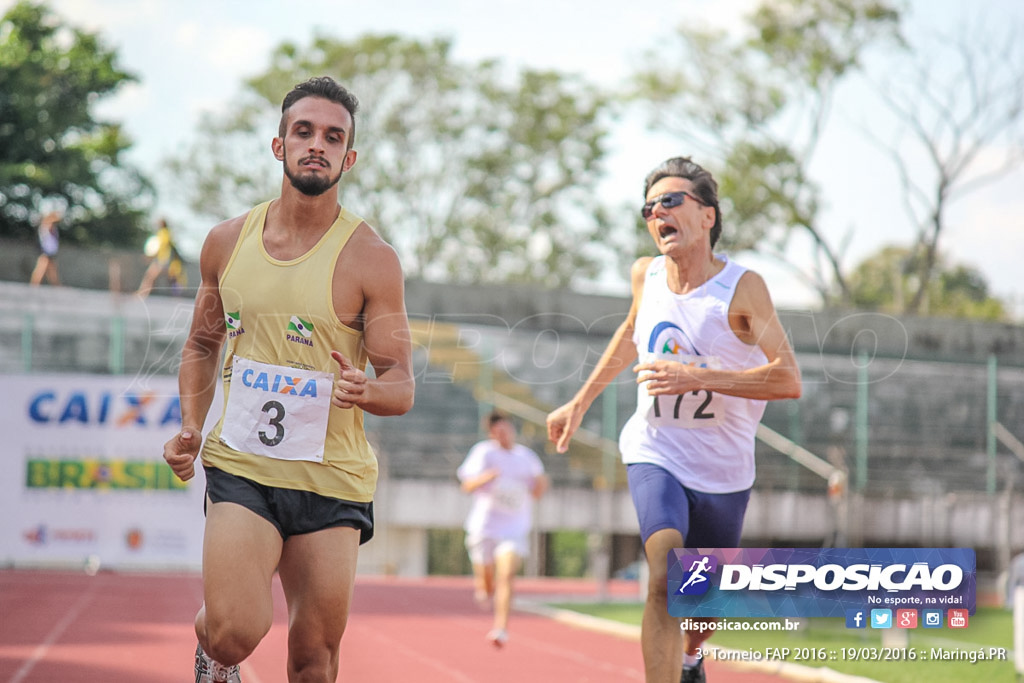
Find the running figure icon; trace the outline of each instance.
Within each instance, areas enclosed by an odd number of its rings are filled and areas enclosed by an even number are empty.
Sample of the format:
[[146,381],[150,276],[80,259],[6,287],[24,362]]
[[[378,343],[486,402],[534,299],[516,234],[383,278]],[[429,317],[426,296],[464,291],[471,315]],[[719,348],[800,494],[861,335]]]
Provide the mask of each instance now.
[[680,593],[684,593],[685,589],[694,584],[705,582],[709,579],[703,573],[709,571],[710,567],[708,566],[709,556],[704,556],[698,561],[694,561],[691,565],[689,569],[690,574],[688,578],[682,585],[679,590]]

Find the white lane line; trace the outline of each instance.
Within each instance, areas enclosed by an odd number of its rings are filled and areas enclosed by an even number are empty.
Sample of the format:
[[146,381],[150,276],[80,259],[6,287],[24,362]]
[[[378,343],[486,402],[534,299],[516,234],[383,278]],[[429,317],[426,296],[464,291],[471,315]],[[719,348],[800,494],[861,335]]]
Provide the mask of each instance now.
[[374,628],[367,628],[364,624],[361,628],[361,632],[387,644],[393,652],[399,651],[404,655],[411,657],[424,665],[440,671],[452,681],[457,681],[461,683],[480,683],[475,679],[470,677],[438,660],[423,655],[410,648],[395,648],[396,639],[386,635]]
[[66,613],[62,619],[51,630],[47,636],[35,649],[29,658],[8,682],[11,683],[20,683],[46,655],[51,646],[57,641],[69,625],[77,618],[79,614],[93,598],[96,592],[97,584],[92,582],[90,587]]
[[516,642],[525,644],[552,655],[569,660],[583,667],[616,674],[622,680],[629,680],[644,681],[644,675],[636,669],[624,667],[588,657],[567,647],[554,646],[534,638],[514,633],[513,637]]

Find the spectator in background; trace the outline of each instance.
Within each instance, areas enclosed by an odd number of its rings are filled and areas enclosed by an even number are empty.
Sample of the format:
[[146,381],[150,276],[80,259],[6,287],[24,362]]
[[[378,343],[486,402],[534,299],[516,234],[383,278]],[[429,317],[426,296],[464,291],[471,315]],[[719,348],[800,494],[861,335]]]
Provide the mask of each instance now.
[[159,219],[157,232],[147,240],[144,253],[152,259],[145,273],[137,293],[140,297],[145,298],[150,294],[155,283],[162,273],[166,273],[173,293],[177,294],[187,283],[187,279],[183,261],[172,237],[171,232],[165,219]]
[[1017,555],[1012,561],[1006,575],[1005,592],[1006,590],[1005,607],[1013,611],[1015,603],[1015,592],[1018,587],[1024,588],[1024,553]]
[[531,505],[548,487],[542,463],[534,451],[516,442],[516,428],[509,418],[495,411],[487,419],[489,439],[477,443],[471,450],[457,472],[463,492],[474,494],[473,506],[465,524],[467,549],[473,566],[476,602],[484,606],[493,596],[494,624],[486,638],[497,647],[503,646],[508,639],[507,630],[513,589],[512,584],[521,560],[529,554],[528,534],[531,528]]
[[52,285],[59,286],[60,284],[56,261],[59,243],[58,225],[62,217],[61,213],[54,211],[50,211],[43,216],[38,229],[38,236],[41,253],[38,258],[30,280],[31,286],[38,286],[45,277]]

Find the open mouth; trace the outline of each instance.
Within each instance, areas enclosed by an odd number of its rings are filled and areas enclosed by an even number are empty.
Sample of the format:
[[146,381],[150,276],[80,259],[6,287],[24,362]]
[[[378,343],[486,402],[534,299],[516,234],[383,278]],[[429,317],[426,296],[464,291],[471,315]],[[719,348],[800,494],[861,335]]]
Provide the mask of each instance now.
[[658,229],[660,238],[664,239],[672,235],[674,235],[678,232],[676,228],[668,224],[662,224]]

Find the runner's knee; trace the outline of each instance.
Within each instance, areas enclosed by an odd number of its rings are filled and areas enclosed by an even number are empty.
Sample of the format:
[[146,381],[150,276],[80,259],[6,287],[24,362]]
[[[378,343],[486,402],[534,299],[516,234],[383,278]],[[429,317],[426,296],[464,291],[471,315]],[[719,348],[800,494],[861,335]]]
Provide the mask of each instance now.
[[326,639],[319,639],[315,642],[298,642],[294,639],[290,639],[290,644],[288,658],[289,680],[297,683],[329,681],[334,681],[337,677],[339,659],[340,635],[337,643],[332,647],[326,644]]
[[250,621],[246,623],[237,623],[230,620],[223,620],[211,619],[207,612],[206,623],[206,642],[203,648],[209,656],[216,661],[227,666],[238,664],[250,655],[269,630],[269,625],[263,627]]

